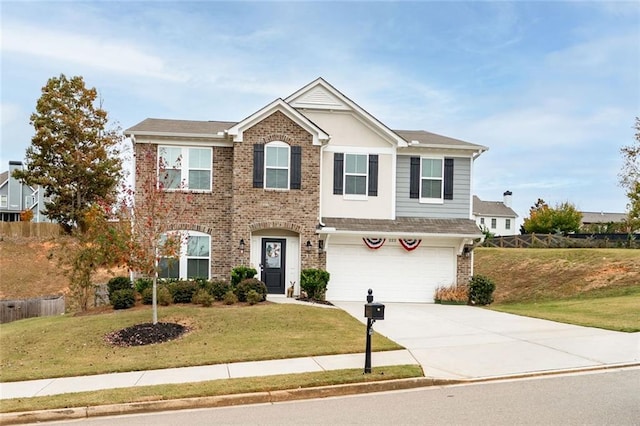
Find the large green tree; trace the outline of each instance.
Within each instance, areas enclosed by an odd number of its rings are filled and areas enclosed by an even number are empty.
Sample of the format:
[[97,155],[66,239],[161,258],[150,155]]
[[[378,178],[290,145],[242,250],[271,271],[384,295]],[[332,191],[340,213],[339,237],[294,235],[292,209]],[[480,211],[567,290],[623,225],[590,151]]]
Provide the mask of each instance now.
[[636,117],[635,122],[635,129],[636,131],[634,141],[631,145],[624,146],[620,149],[624,162],[621,172],[619,173],[620,185],[626,190],[626,194],[629,200],[628,209],[628,223],[630,232],[640,229],[640,117]]
[[529,217],[524,219],[523,227],[524,233],[555,233],[560,232],[564,234],[578,231],[580,227],[582,218],[582,214],[576,209],[574,205],[568,202],[564,202],[559,204],[554,207],[550,207],[544,200],[538,199],[535,205],[531,207]]
[[14,177],[30,185],[39,185],[45,189],[45,196],[52,198],[45,204],[47,217],[61,224],[69,234],[77,227],[84,228],[83,219],[93,203],[100,201],[109,201],[115,198],[122,171],[118,150],[122,137],[119,127],[108,128],[108,113],[97,104],[97,92],[96,88],[87,88],[81,76],[68,78],[63,74],[48,80],[37,103],[36,110],[29,119],[36,132],[26,153],[26,169],[14,172]]

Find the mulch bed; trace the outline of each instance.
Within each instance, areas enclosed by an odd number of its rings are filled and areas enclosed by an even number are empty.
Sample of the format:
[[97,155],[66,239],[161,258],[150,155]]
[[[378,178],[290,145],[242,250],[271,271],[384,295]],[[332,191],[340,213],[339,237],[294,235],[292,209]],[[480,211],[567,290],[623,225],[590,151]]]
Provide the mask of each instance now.
[[158,322],[157,324],[147,323],[139,324],[110,333],[105,336],[106,341],[112,345],[124,347],[139,346],[161,343],[179,338],[189,330],[188,327],[179,324]]

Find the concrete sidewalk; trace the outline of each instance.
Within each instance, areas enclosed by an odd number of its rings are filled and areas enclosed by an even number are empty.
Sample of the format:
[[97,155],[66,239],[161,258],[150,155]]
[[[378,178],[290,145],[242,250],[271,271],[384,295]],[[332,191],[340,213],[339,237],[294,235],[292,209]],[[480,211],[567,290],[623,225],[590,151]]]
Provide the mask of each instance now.
[[[427,377],[435,379],[469,380],[616,366],[640,364],[640,333],[623,333],[571,325],[501,313],[475,307],[393,303],[386,305],[385,320],[374,323],[374,330],[404,346],[406,350],[372,353],[372,366],[420,364]],[[322,371],[353,368],[364,368],[364,353],[357,354],[322,356],[180,368],[4,383],[0,383],[0,399],[30,397],[105,389],[203,381],[220,379]],[[364,324],[364,302],[337,302],[336,306],[346,311]],[[303,303],[282,297],[269,297],[271,301],[278,303]],[[314,305],[322,308],[337,309],[324,305]]]

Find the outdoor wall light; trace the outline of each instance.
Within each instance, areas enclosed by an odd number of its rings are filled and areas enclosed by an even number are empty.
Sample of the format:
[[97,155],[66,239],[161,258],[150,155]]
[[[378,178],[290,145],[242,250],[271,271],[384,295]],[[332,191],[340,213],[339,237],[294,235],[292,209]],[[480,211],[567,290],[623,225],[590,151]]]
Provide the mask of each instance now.
[[321,254],[324,250],[324,240],[319,240],[318,243],[318,254]]
[[239,249],[241,254],[243,254],[244,253],[245,245],[244,239],[241,239],[239,243]]
[[310,240],[309,239],[306,243],[306,247],[307,251],[310,251],[312,247],[312,244]]

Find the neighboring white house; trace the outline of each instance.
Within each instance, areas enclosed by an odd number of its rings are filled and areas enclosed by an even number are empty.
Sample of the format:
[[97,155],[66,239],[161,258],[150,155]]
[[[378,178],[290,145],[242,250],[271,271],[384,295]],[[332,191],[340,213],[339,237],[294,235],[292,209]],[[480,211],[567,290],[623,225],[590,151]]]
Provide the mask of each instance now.
[[9,161],[9,170],[0,173],[0,221],[9,222],[20,221],[20,212],[30,209],[33,213],[33,222],[50,222],[49,218],[43,214],[44,208],[44,190],[39,187],[32,187],[22,183],[11,175],[15,169],[22,170],[24,165],[19,161]]
[[487,230],[497,236],[506,236],[519,234],[516,228],[516,220],[518,216],[511,207],[512,195],[512,191],[506,191],[503,195],[503,201],[483,201],[474,194],[473,201],[473,214],[476,222],[482,230]]

